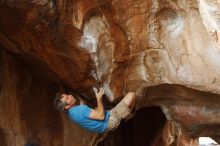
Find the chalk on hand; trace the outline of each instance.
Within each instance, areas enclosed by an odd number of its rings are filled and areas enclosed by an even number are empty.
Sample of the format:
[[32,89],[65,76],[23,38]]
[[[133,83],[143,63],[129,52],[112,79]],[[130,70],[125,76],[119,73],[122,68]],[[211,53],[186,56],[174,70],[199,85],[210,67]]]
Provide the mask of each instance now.
[[98,92],[98,91],[96,87],[93,87],[93,91],[95,92],[96,95]]

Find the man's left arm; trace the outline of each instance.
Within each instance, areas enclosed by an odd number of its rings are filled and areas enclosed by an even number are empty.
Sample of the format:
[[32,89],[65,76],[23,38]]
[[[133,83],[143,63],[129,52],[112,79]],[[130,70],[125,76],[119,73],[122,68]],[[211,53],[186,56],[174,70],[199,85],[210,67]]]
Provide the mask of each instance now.
[[104,94],[104,89],[102,88],[99,92],[98,94],[96,91],[97,106],[97,108],[96,109],[92,109],[90,113],[89,118],[97,120],[104,120],[105,118],[105,113],[103,104],[102,99],[102,98]]

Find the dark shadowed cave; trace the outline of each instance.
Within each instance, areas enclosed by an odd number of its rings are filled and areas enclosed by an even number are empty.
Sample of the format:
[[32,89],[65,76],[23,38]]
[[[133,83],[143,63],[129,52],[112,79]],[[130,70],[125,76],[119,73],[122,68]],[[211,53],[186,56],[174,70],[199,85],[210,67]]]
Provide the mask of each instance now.
[[122,122],[122,123],[116,131],[110,133],[107,138],[106,138],[101,142],[97,145],[100,146],[147,146],[151,145],[154,141],[158,133],[161,132],[164,125],[165,125],[166,119],[166,118],[162,111],[161,111],[160,107],[152,106],[154,107],[149,107],[138,110],[133,118],[128,120],[127,122]]

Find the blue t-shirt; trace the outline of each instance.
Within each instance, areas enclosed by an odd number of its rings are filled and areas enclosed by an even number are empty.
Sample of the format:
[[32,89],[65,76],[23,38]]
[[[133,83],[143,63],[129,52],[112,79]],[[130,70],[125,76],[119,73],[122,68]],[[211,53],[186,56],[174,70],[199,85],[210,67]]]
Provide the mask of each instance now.
[[82,127],[83,127],[93,132],[102,133],[106,130],[108,122],[109,115],[109,111],[105,111],[105,119],[103,120],[97,120],[89,118],[90,112],[91,112],[91,108],[90,108],[86,105],[78,105],[73,107],[68,110],[68,114],[71,120],[73,121]]

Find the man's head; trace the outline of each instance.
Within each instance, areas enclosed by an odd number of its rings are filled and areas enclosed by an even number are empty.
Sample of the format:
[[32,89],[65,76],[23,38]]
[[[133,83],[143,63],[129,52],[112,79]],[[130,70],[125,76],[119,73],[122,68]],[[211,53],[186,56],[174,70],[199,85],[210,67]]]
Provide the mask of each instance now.
[[75,96],[68,94],[61,93],[57,93],[54,101],[54,109],[58,111],[61,111],[66,110],[70,108],[76,104],[77,102],[77,98]]

